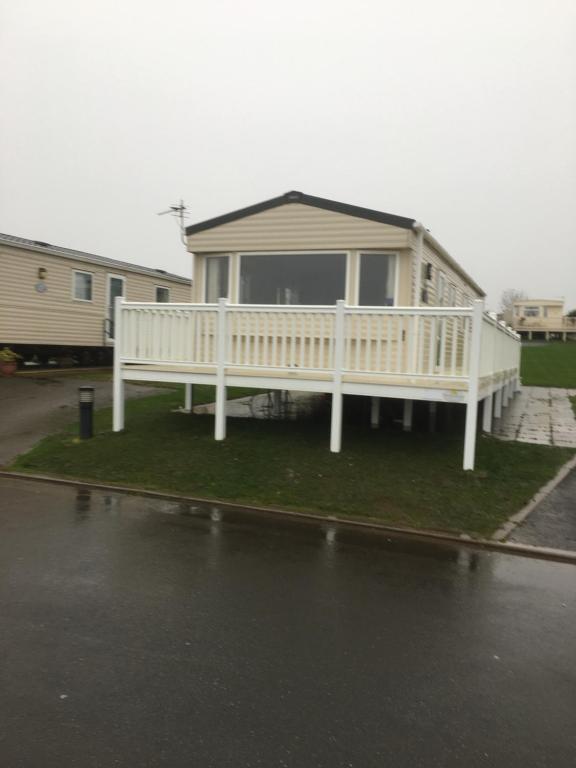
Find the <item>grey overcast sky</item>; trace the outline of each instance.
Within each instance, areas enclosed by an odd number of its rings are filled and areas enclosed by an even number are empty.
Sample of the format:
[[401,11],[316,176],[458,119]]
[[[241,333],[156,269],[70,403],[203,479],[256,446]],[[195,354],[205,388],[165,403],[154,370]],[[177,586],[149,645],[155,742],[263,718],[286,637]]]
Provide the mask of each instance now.
[[524,289],[531,297],[565,297],[569,308],[576,307],[576,2],[572,0],[259,0],[99,0],[95,4],[64,0],[0,0],[0,230],[190,275],[190,261],[179,242],[175,222],[155,214],[183,196],[190,209],[190,224],[294,189],[420,219],[489,294],[489,304],[495,309],[504,288]]

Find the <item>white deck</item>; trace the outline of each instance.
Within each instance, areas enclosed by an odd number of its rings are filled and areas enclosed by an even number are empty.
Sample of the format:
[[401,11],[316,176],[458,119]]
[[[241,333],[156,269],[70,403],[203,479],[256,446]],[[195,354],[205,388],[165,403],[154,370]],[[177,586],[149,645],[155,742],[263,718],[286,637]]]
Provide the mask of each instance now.
[[214,384],[216,388],[216,440],[225,438],[225,390],[227,386],[249,386],[254,388],[322,392],[333,394],[331,450],[340,451],[342,398],[344,394],[463,403],[468,409],[464,468],[473,468],[475,429],[478,400],[486,399],[484,427],[489,430],[493,398],[497,416],[503,400],[516,391],[519,373],[520,344],[518,335],[484,312],[482,301],[469,308],[351,307],[339,302],[335,307],[231,305],[222,299],[219,305],[131,303],[118,300],[116,311],[115,380],[115,430],[123,428],[123,381],[128,380]]

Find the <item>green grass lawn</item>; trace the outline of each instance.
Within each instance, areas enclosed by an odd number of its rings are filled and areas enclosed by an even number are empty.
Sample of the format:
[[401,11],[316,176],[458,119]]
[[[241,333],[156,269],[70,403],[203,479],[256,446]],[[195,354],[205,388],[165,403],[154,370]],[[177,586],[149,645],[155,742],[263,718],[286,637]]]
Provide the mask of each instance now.
[[527,386],[541,386],[565,388],[576,388],[576,343],[570,342],[552,342],[540,345],[522,345],[521,374],[522,383]]
[[[228,419],[228,438],[222,442],[213,441],[213,416],[184,415],[170,412],[182,403],[181,389],[127,402],[127,429],[122,433],[111,433],[111,409],[99,411],[96,418],[97,438],[79,443],[73,425],[67,432],[47,438],[13,464],[11,469],[245,503],[342,516],[374,518],[389,524],[488,535],[529,500],[542,484],[549,480],[574,451],[562,449],[479,438],[477,471],[466,474],[461,469],[463,438],[460,433],[408,434],[390,429],[373,431],[365,423],[345,424],[342,454],[329,453],[329,426],[325,418],[287,422]],[[212,400],[213,390],[195,386],[195,401]]]

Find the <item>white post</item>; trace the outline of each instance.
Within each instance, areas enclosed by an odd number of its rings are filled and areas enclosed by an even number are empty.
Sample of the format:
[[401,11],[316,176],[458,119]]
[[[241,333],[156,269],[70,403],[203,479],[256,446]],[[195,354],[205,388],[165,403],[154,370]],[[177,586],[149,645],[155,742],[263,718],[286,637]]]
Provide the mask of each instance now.
[[494,398],[492,393],[486,397],[483,402],[483,421],[482,428],[484,432],[490,433],[492,430],[492,422],[493,402]]
[[185,383],[185,392],[184,411],[191,414],[193,406],[193,385],[190,383]]
[[429,432],[433,433],[436,431],[437,421],[437,402],[433,401],[429,401],[429,407],[428,424]]
[[412,432],[413,414],[413,400],[404,400],[403,411],[403,431],[408,432]]
[[376,430],[379,426],[380,420],[380,409],[381,401],[379,397],[371,397],[371,415],[370,419],[371,423],[371,428]]
[[509,393],[508,384],[507,382],[503,385],[502,390],[502,407],[504,408],[508,406]]
[[114,351],[113,374],[113,431],[118,432],[124,430],[125,414],[125,385],[122,375],[122,366],[121,362],[122,350],[122,336],[121,321],[122,305],[123,299],[121,295],[115,298],[114,325]]
[[225,439],[226,433],[226,397],[225,374],[226,352],[226,310],[227,298],[220,298],[218,305],[217,336],[217,351],[216,393],[215,414],[215,440],[220,441]]
[[472,334],[470,342],[470,352],[468,378],[468,393],[467,397],[463,468],[463,470],[473,470],[475,463],[476,434],[477,430],[478,401],[479,385],[481,341],[484,307],[484,301],[476,300],[473,307],[472,328]]
[[494,418],[501,418],[502,414],[502,389],[500,386],[496,391],[494,397]]
[[341,451],[342,423],[343,398],[342,391],[342,370],[344,363],[344,342],[345,320],[344,314],[345,302],[339,299],[336,306],[335,326],[334,357],[334,373],[332,398],[330,448],[331,451],[337,453]]

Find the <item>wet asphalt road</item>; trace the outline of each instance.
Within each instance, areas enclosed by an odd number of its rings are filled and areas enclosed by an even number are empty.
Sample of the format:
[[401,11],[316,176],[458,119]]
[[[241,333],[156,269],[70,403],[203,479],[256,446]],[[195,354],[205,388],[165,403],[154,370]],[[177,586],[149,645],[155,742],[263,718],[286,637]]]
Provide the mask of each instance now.
[[576,567],[569,565],[502,555],[395,542],[359,533],[336,533],[335,538],[321,527],[216,513],[167,502],[30,482],[0,479],[0,764],[6,768],[206,767],[373,768],[479,766],[572,768],[576,763]]

